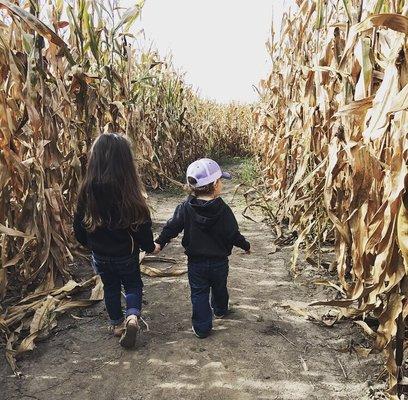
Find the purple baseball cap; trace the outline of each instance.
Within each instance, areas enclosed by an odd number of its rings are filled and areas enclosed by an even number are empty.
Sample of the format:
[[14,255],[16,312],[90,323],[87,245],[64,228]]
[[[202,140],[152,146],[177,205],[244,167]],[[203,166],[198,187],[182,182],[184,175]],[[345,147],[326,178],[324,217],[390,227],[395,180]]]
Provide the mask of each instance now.
[[193,187],[201,187],[209,184],[214,182],[220,178],[231,179],[231,175],[227,172],[223,172],[217,162],[213,160],[207,158],[203,158],[195,161],[188,166],[186,174],[187,178],[194,178],[197,182],[195,185],[189,184]]

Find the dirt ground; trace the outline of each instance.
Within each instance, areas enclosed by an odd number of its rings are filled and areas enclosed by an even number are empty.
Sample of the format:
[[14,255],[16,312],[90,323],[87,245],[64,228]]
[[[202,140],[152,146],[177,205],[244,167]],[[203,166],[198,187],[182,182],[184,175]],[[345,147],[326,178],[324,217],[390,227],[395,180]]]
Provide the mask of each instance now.
[[[0,398],[6,400],[60,400],[147,400],[170,399],[200,400],[221,399],[225,400],[298,399],[318,400],[341,399],[355,400],[381,398],[373,395],[381,369],[381,357],[360,358],[354,353],[342,353],[337,350],[365,341],[358,329],[346,321],[329,328],[313,322],[283,306],[290,304],[305,308],[313,300],[330,298],[334,294],[325,288],[294,282],[289,273],[290,247],[271,254],[273,237],[267,225],[250,221],[240,216],[244,206],[242,197],[236,197],[232,203],[234,182],[226,184],[224,198],[236,213],[243,234],[251,241],[253,254],[249,256],[236,249],[231,257],[229,285],[232,313],[228,318],[216,321],[213,335],[201,341],[191,333],[189,290],[187,276],[172,278],[145,278],[145,304],[143,314],[149,325],[150,331],[144,331],[137,349],[130,351],[123,350],[107,330],[107,318],[103,302],[92,308],[73,312],[78,318],[62,317],[53,335],[41,344],[21,362],[23,378],[13,378],[3,358],[0,367]],[[155,209],[156,234],[182,198],[182,195],[152,194],[151,202]],[[179,238],[162,253],[185,262]]]

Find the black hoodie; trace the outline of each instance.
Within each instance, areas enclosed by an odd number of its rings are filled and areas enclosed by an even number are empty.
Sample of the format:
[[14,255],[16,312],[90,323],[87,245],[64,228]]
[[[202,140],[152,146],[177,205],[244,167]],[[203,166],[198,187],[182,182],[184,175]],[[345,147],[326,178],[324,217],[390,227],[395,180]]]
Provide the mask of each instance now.
[[73,225],[75,236],[79,243],[88,248],[98,256],[121,257],[128,255],[134,255],[138,256],[140,249],[149,253],[154,251],[155,247],[153,240],[152,223],[150,219],[135,229],[109,229],[106,227],[98,227],[92,232],[87,232],[84,225],[85,205],[82,201],[78,201],[77,209],[74,217],[74,221]]
[[237,246],[246,251],[250,250],[250,244],[239,231],[238,225],[235,217],[229,206],[219,197],[213,200],[207,201],[199,199],[193,196],[189,196],[186,201],[177,206],[172,218],[168,220],[156,242],[160,244],[162,248],[173,238],[177,237],[180,232],[184,230],[184,234],[182,242],[186,254],[190,260],[215,259],[226,260],[231,253],[233,246]]

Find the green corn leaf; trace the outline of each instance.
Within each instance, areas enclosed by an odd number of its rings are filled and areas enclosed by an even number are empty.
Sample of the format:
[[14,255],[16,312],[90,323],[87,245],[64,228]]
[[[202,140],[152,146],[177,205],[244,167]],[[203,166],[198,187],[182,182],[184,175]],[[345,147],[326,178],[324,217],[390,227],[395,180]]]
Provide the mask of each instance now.
[[374,8],[374,14],[379,14],[381,11],[383,6],[384,0],[378,0]]
[[343,5],[345,9],[345,13],[346,12],[349,23],[352,23],[351,13],[349,8],[349,4],[348,1],[350,0],[341,0],[343,1]]
[[139,17],[144,4],[144,0],[139,0],[135,6],[126,10],[122,17],[120,21],[115,27],[113,30],[113,33],[116,33],[119,29],[123,27],[125,32],[127,32],[135,21]]
[[324,1],[322,0],[316,0],[316,9],[317,15],[315,25],[315,29],[321,29],[323,25],[324,4]]

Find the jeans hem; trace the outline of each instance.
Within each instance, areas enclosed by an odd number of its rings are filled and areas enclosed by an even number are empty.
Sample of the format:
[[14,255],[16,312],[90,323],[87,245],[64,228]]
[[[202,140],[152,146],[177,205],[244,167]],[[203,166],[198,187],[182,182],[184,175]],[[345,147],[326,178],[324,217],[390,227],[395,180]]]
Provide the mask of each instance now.
[[222,311],[218,310],[213,310],[214,315],[217,316],[223,316],[229,313],[227,312],[230,310],[227,309]]
[[198,322],[200,323],[192,322],[192,325],[197,332],[205,334],[206,333],[210,332],[212,329],[213,328],[212,321],[210,323],[206,323]]
[[212,325],[211,327],[207,327],[207,329],[200,329],[196,326],[198,325],[193,324],[193,328],[196,333],[200,335],[209,335],[212,330]]
[[130,308],[126,310],[126,317],[131,316],[129,315],[133,315],[140,316],[141,312],[139,309],[135,308]]
[[124,322],[124,317],[120,318],[122,319],[112,320],[110,320],[110,323],[112,326],[119,325],[123,322]]

